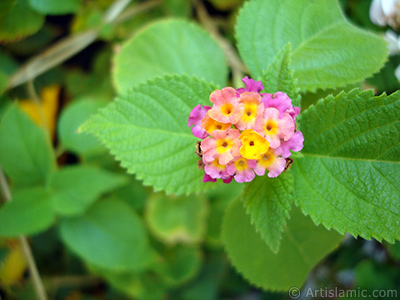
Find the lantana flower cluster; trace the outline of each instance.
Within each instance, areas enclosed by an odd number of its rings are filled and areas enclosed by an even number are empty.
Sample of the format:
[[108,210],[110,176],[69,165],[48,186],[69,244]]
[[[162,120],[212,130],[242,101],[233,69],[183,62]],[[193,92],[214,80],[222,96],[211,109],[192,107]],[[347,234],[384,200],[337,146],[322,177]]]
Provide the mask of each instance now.
[[284,92],[278,92],[274,94],[260,93],[264,88],[262,82],[250,79],[246,76],[242,79],[246,87],[237,89],[229,87],[213,91],[209,97],[213,107],[198,105],[190,112],[188,123],[195,137],[203,140],[199,144],[197,154],[202,158],[198,165],[206,171],[202,182],[215,181],[220,178],[226,183],[231,182],[233,178],[238,182],[250,182],[255,178],[255,174],[262,177],[268,171],[268,177],[276,177],[281,174],[292,160],[290,159],[291,151],[301,151],[304,139],[302,133],[296,130],[296,120],[301,108],[293,107],[291,99]]

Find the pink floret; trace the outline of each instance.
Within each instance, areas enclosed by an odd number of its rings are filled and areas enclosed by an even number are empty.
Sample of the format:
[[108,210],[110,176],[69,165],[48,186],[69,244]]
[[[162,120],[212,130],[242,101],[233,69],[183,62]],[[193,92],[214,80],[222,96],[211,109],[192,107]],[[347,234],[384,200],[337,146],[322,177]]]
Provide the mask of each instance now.
[[205,116],[208,110],[212,109],[211,108],[210,106],[203,106],[199,104],[199,105],[195,106],[191,112],[190,111],[188,122],[188,127],[194,125],[191,129],[194,136],[198,138],[203,139],[207,137],[208,133],[204,130],[201,127],[201,122],[202,120]]
[[261,81],[256,81],[252,79],[251,79],[247,76],[242,79],[242,80],[245,84],[245,88],[241,88],[237,89],[237,91],[240,95],[241,94],[244,92],[257,92],[257,93],[263,90],[264,88],[264,87]]
[[296,131],[290,139],[282,142],[280,148],[281,148],[283,153],[282,154],[283,157],[286,158],[290,157],[291,154],[290,150],[297,152],[301,150],[302,150],[303,146],[304,138],[301,132],[300,131]]

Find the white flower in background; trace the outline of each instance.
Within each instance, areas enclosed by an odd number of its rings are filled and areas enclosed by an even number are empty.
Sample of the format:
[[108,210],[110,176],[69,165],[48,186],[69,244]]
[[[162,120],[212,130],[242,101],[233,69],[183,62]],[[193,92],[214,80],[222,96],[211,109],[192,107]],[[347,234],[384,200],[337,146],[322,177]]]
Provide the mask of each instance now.
[[[387,30],[385,34],[385,38],[388,43],[389,56],[390,55],[396,55],[400,54],[400,38],[395,32],[391,30]],[[396,68],[395,73],[395,75],[398,80],[400,81],[400,65]]]
[[388,25],[394,28],[399,27],[400,23],[400,13],[399,9],[400,7],[399,0],[374,0],[371,4],[369,13],[371,21],[375,24],[380,26],[384,26]]
[[390,55],[395,55],[400,54],[400,38],[395,32],[391,30],[387,30],[385,34],[385,39],[388,43],[389,56]]

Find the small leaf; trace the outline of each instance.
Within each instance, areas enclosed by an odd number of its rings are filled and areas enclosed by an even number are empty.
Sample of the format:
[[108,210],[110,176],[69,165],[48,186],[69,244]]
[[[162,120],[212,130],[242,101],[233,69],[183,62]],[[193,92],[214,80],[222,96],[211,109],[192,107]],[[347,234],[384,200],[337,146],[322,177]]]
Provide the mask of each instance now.
[[319,101],[316,106],[312,106],[302,114],[300,127],[305,139],[302,158],[295,161],[293,167],[295,182],[295,200],[305,214],[309,214],[316,224],[322,223],[327,228],[333,228],[341,233],[348,232],[354,236],[360,236],[366,239],[374,238],[380,241],[384,239],[392,243],[396,239],[400,239],[400,192],[398,185],[400,174],[400,91],[388,96],[384,94],[378,97],[374,97],[373,91],[363,91],[354,90],[348,93],[343,92],[335,97],[331,96]]
[[30,189],[22,190],[12,195],[12,201],[5,204],[0,208],[0,236],[7,237],[17,237],[20,235],[31,235],[46,230],[55,221],[55,215],[50,202],[50,196],[48,192],[41,188],[34,188]]
[[250,216],[246,214],[245,210],[239,200],[235,200],[228,208],[225,215],[222,235],[226,250],[232,263],[239,272],[248,280],[253,284],[267,290],[287,290],[292,287],[301,287],[310,271],[319,261],[336,247],[340,242],[343,237],[334,232],[330,232],[321,227],[316,227],[311,220],[303,215],[299,209],[293,207],[289,222],[284,228],[280,249],[278,253],[274,254],[267,245],[256,232],[250,221]]
[[145,217],[150,229],[158,238],[167,243],[170,244],[182,243],[191,244],[200,242],[203,238],[205,233],[205,228],[208,210],[207,201],[202,197],[190,196],[168,197],[161,195],[151,198],[148,204]]
[[59,121],[58,132],[62,146],[69,150],[81,155],[87,155],[99,153],[104,151],[104,148],[95,137],[85,133],[78,133],[78,128],[101,108],[105,103],[101,102],[82,99],[83,100],[76,101],[63,110]]
[[360,81],[379,71],[387,58],[387,50],[385,41],[380,37],[357,28],[350,24],[344,17],[337,0],[312,1],[308,0],[251,0],[246,3],[239,14],[236,30],[239,52],[254,77],[260,77],[262,73],[281,49],[290,41],[292,48],[292,67],[295,72],[294,77],[299,79],[299,86],[302,91],[339,87]]
[[216,88],[209,83],[194,77],[180,76],[175,75],[159,78],[134,88],[130,93],[117,99],[90,119],[81,127],[81,131],[91,133],[98,137],[111,151],[121,163],[131,173],[136,173],[138,179],[143,180],[145,185],[153,185],[156,191],[164,190],[168,193],[174,193],[178,194],[204,191],[216,185],[211,183],[205,184],[201,181],[205,171],[197,169],[197,162],[198,158],[194,153],[197,139],[192,134],[187,122],[190,111],[198,104],[209,104],[209,95]]
[[125,177],[108,172],[104,170],[86,166],[70,166],[62,169],[52,175],[49,181],[49,185],[53,192],[52,201],[55,211],[63,215],[71,216],[83,213],[87,208],[103,194],[112,190],[122,185],[127,181]]
[[18,0],[15,4],[4,17],[0,18],[0,41],[10,41],[20,39],[24,37],[32,34],[38,31],[42,26],[44,22],[44,17],[31,9],[28,3],[28,0]]
[[187,21],[179,20],[169,20],[167,21],[159,21],[147,27],[130,40],[125,43],[121,50],[115,57],[114,81],[120,94],[124,94],[133,87],[150,79],[168,74],[181,74],[194,75],[202,79],[213,82],[222,86],[226,85],[228,71],[225,58],[223,53],[217,44],[206,31],[194,24]]
[[50,139],[43,129],[36,126],[30,118],[21,111],[16,105],[12,105],[5,113],[0,124],[0,164],[8,176],[12,179],[14,183],[25,185],[31,185],[45,182],[49,175],[55,168],[55,159]]
[[258,177],[247,185],[243,193],[243,200],[246,207],[246,211],[250,215],[252,224],[254,224],[256,230],[274,253],[278,252],[283,229],[286,224],[286,220],[289,216],[289,212],[293,199],[294,194],[293,185],[293,178],[291,173],[285,173],[276,178],[272,178]]
[[44,14],[55,15],[60,15],[65,14],[74,13],[78,11],[81,5],[81,0],[64,0],[60,1],[48,0],[28,0],[31,7],[33,9],[40,13]]
[[162,263],[158,265],[155,271],[162,276],[166,283],[171,286],[175,286],[180,285],[188,281],[195,276],[198,272],[200,268],[201,262],[201,254],[198,248],[191,247],[177,246],[162,253],[163,259]]
[[284,92],[291,98],[293,106],[300,107],[301,103],[300,89],[297,86],[297,79],[294,78],[293,73],[294,73],[290,66],[291,62],[290,56],[291,54],[291,47],[290,43],[282,48],[278,53],[272,62],[263,73],[262,80],[265,87],[264,92],[273,94],[279,91]]
[[144,269],[154,262],[155,257],[155,253],[149,246],[148,240],[143,223],[137,214],[127,205],[122,202],[115,200],[104,200],[97,203],[83,216],[71,218],[63,219],[60,224],[61,236],[63,240],[76,254],[89,263],[101,268],[119,271],[139,271]]

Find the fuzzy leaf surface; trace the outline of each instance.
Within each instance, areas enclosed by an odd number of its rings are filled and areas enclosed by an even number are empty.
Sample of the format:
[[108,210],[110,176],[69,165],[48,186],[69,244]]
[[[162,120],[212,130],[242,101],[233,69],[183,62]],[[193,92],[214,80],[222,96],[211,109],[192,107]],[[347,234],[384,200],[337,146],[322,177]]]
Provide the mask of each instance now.
[[301,287],[310,271],[321,259],[338,246],[342,238],[339,234],[333,231],[328,231],[321,226],[315,226],[309,217],[305,217],[299,209],[295,207],[292,209],[288,223],[284,228],[279,252],[275,254],[255,230],[254,226],[251,225],[250,216],[246,214],[245,209],[240,201],[237,199],[228,207],[224,219],[222,235],[226,250],[231,261],[235,268],[249,281],[253,284],[266,290],[277,290],[284,291],[294,286]]
[[305,138],[304,147],[302,151],[303,158],[297,159],[293,165],[295,180],[295,201],[302,209],[304,213],[310,215],[314,222],[336,230],[341,233],[348,232],[354,236],[360,236],[366,239],[374,238],[380,241],[383,239],[393,243],[395,239],[400,239],[400,191],[398,185],[400,177],[400,91],[389,96],[383,95],[374,98],[373,91],[363,91],[353,90],[348,93],[343,92],[335,97],[331,96],[319,101],[316,106],[312,106],[302,114],[300,128]]
[[246,185],[242,198],[247,212],[251,216],[251,221],[257,231],[274,253],[278,252],[283,229],[286,223],[294,196],[293,183],[293,178],[291,173],[284,173],[275,178],[258,177]]
[[272,62],[263,73],[262,81],[265,87],[264,92],[273,94],[279,91],[284,92],[291,98],[293,106],[300,107],[301,101],[300,90],[297,85],[297,79],[295,79],[293,74],[294,72],[291,68],[291,44],[286,44],[278,53]]
[[110,149],[112,153],[130,173],[135,173],[138,179],[143,180],[144,184],[154,186],[156,191],[164,190],[168,193],[182,194],[203,191],[215,185],[201,183],[205,171],[197,169],[198,157],[194,154],[197,138],[193,136],[190,129],[187,125],[189,113],[197,104],[209,104],[209,95],[216,88],[208,82],[184,75],[175,75],[156,79],[145,84],[136,87],[125,95],[120,97],[86,122],[81,129],[96,136]]
[[226,86],[228,70],[223,52],[209,34],[200,27],[192,23],[181,20],[168,20],[157,22],[145,28],[130,40],[125,43],[120,52],[116,55],[114,60],[115,66],[113,77],[116,87],[120,94],[124,94],[134,86],[140,83],[143,83],[150,79],[168,74],[182,74],[193,75],[221,86]]
[[261,77],[263,71],[271,62],[275,56],[289,41],[292,46],[292,67],[295,72],[293,76],[299,80],[299,86],[303,91],[338,87],[360,81],[379,71],[387,58],[386,43],[382,38],[351,25],[345,18],[336,0],[315,1],[311,0],[251,0],[245,4],[239,15],[236,30],[239,52],[250,70],[253,77]]

